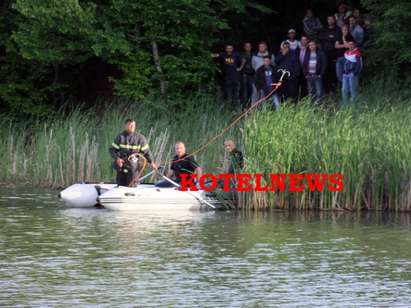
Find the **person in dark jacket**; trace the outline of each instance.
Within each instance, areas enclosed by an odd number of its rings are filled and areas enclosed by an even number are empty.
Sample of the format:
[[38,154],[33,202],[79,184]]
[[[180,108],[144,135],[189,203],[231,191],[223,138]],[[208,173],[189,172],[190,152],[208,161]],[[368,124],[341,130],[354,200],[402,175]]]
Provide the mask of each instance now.
[[308,91],[310,95],[314,98],[316,103],[320,103],[323,97],[323,77],[326,70],[327,65],[327,61],[326,56],[317,46],[316,42],[312,41],[309,44],[309,49],[305,56],[303,67],[302,66],[303,73],[307,81]]
[[234,141],[230,139],[224,141],[224,146],[226,151],[229,155],[229,158],[228,173],[234,174],[237,173],[241,173],[241,171],[244,167],[244,162],[243,153],[237,149],[236,145]]
[[[170,169],[167,171],[166,176],[173,179],[176,183],[181,183],[181,176],[184,174],[189,174],[187,175],[196,174],[198,180],[202,175],[202,169],[196,161],[193,155],[187,153],[185,145],[182,141],[177,141],[175,144],[175,155],[171,163]],[[156,187],[170,187],[174,185],[166,180],[162,180],[156,183]]]
[[358,87],[358,82],[359,76],[363,66],[361,52],[359,48],[357,48],[354,39],[352,39],[347,42],[348,46],[348,50],[345,52],[344,57],[339,58],[337,61],[337,78],[341,81],[342,85],[342,105],[347,105],[349,101],[349,95],[351,94],[350,102],[355,102],[357,97]]
[[284,42],[281,47],[280,53],[275,60],[277,69],[283,69],[289,71],[290,75],[287,82],[284,86],[283,92],[286,99],[290,99],[297,102],[298,96],[298,78],[300,74],[300,67],[298,57],[298,52],[290,49],[290,46],[288,42]]
[[247,105],[251,98],[253,91],[255,80],[255,72],[252,66],[252,60],[253,56],[252,51],[252,44],[247,41],[244,45],[244,52],[242,55],[242,61],[240,69],[242,76],[241,92],[242,106],[244,109]]
[[[272,64],[269,56],[263,57],[263,65],[257,70],[256,75],[256,90],[261,93],[261,97],[267,96],[271,92],[273,88],[273,84],[278,82],[282,74],[278,72]],[[280,107],[280,96],[279,92],[275,92],[271,97],[272,105],[277,111]]]
[[136,177],[138,170],[138,160],[130,157],[133,154],[141,154],[146,159],[148,164],[150,164],[152,168],[157,169],[157,165],[153,162],[148,144],[146,138],[141,134],[136,131],[136,122],[132,119],[127,119],[124,124],[124,131],[119,134],[111,145],[109,151],[114,161],[113,163],[113,167],[117,172],[116,181],[118,185],[124,186],[137,185]]
[[335,16],[331,15],[327,17],[327,26],[320,31],[319,36],[320,41],[322,49],[327,57],[327,68],[324,77],[324,86],[327,92],[335,92],[336,87],[337,83],[335,72],[336,63],[337,55],[337,50],[335,47],[335,43],[340,40],[341,34],[341,29],[336,25],[336,21]]
[[302,22],[303,24],[303,30],[306,36],[307,36],[312,40],[318,39],[318,35],[319,31],[324,27],[318,17],[314,16],[313,11],[312,9],[306,9],[306,13],[304,18]]
[[300,68],[300,73],[298,78],[299,90],[299,97],[300,99],[305,97],[308,93],[307,88],[307,82],[303,73],[301,73],[303,64],[304,64],[305,56],[309,49],[308,46],[309,40],[307,36],[303,35],[300,40],[300,46],[297,50],[297,54],[299,62]]
[[241,57],[234,51],[234,47],[228,43],[225,48],[225,52],[215,54],[211,54],[213,58],[217,58],[221,63],[223,67],[224,83],[224,96],[226,100],[233,104],[233,106],[238,106],[240,101],[239,99],[240,89],[240,75]]

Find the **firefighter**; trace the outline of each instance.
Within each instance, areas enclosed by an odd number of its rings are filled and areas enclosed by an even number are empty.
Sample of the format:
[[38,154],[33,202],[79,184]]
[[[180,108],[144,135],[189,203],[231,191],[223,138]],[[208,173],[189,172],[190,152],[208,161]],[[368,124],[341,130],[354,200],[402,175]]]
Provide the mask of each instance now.
[[[150,164],[153,169],[157,169],[157,165],[153,162],[148,144],[146,139],[143,135],[136,131],[136,122],[132,119],[127,119],[124,124],[124,131],[122,132],[116,137],[109,150],[113,160],[113,168],[117,171],[116,183],[121,186],[134,186],[138,183],[136,177],[138,174],[139,165],[140,169],[145,157],[147,164]],[[130,157],[133,154],[141,154],[144,158],[138,156]]]

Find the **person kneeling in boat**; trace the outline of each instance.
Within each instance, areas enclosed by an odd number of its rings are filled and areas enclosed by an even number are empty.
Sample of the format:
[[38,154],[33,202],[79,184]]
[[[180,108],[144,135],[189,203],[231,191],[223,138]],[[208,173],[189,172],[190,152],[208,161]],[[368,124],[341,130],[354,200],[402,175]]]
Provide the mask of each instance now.
[[[150,164],[153,169],[157,169],[157,165],[152,160],[149,146],[145,137],[136,131],[136,122],[132,119],[127,119],[124,124],[124,131],[122,132],[116,137],[109,150],[111,155],[114,160],[113,167],[117,172],[116,183],[121,186],[134,186],[138,184],[137,176],[141,165]],[[135,158],[133,158],[132,154],[136,154]],[[146,163],[142,161],[145,159]]]
[[[166,172],[166,176],[169,178],[173,177],[174,181],[179,184],[181,183],[181,174],[196,174],[199,179],[202,175],[202,169],[199,165],[195,160],[193,156],[187,153],[186,152],[186,148],[184,143],[178,140],[175,144],[175,152],[176,154],[173,159],[171,165],[170,169]],[[162,180],[156,183],[156,187],[169,187],[174,186],[168,180]]]
[[[224,141],[224,146],[225,150],[228,155],[228,157],[224,159],[225,163],[223,164],[227,166],[226,168],[222,168],[226,173],[233,174],[241,173],[241,172],[244,167],[244,160],[243,153],[239,150],[237,149],[236,144],[233,140],[229,139],[228,139]],[[236,180],[231,178],[230,183],[230,187],[233,191],[236,186]],[[218,186],[223,187],[223,184],[224,185],[222,181],[220,181]]]
[[237,149],[236,145],[234,141],[230,139],[224,141],[224,145],[225,149],[229,156],[229,160],[228,173],[232,173],[233,174],[237,173],[241,173],[241,171],[244,167],[244,162],[243,153]]

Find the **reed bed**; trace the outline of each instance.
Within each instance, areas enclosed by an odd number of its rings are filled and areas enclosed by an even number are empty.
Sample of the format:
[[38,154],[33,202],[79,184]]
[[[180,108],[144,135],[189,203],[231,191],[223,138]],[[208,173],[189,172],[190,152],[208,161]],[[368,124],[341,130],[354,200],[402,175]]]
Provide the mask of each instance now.
[[[364,209],[406,211],[411,211],[411,120],[411,102],[406,91],[394,88],[388,93],[382,80],[362,96],[356,108],[340,108],[333,102],[327,102],[325,107],[315,107],[308,101],[299,104],[283,106],[278,113],[267,108],[256,111],[226,136],[236,139],[246,154],[246,172],[267,174],[272,173],[343,173],[345,188],[340,192],[325,191],[321,193],[306,191],[302,193],[240,193],[239,206],[245,210],[257,210],[271,208],[306,210],[359,210]],[[60,112],[44,120],[14,121],[5,116],[0,116],[0,182],[53,187],[63,187],[80,181],[114,181],[114,176],[108,149],[114,138],[121,131],[124,118],[132,117],[137,120],[139,130],[148,137],[156,162],[163,162],[172,158],[174,141],[181,140],[186,143],[189,152],[209,139],[232,119],[234,112],[226,108],[217,100],[198,96],[189,104],[192,108],[179,112],[161,109],[161,102],[152,106],[118,103],[98,109],[104,112],[81,108]],[[224,157],[224,151],[221,139],[210,146],[196,157],[207,172],[216,173]]]
[[411,104],[406,101],[387,104],[360,104],[354,107],[338,109],[313,107],[313,105],[308,101],[297,105],[289,105],[277,112],[268,111],[256,113],[247,120],[245,130],[245,150],[248,161],[246,165],[247,171],[264,173],[268,181],[268,173],[343,173],[345,188],[340,192],[331,192],[326,189],[322,193],[306,191],[302,193],[284,192],[256,192],[242,196],[242,208],[249,209],[279,208],[303,210],[311,209],[328,210],[358,210],[365,209],[411,211],[411,122],[409,118],[411,113]]
[[[213,100],[199,97],[196,101],[196,108],[182,112],[161,111],[150,106],[121,103],[105,107],[103,113],[97,114],[92,110],[77,109],[69,111],[63,111],[45,120],[31,120],[26,123],[16,122],[11,120],[4,116],[0,117],[0,167],[2,171],[0,177],[0,182],[20,184],[27,183],[33,185],[57,188],[66,186],[76,182],[99,181],[114,181],[115,177],[114,172],[111,167],[111,159],[108,150],[115,137],[122,129],[124,120],[129,117],[137,119],[138,130],[148,138],[155,160],[160,163],[171,159],[173,155],[173,145],[176,140],[181,140],[185,142],[189,151],[197,147],[225,125],[233,115],[232,111],[225,109]],[[196,158],[205,169],[214,172],[224,153],[222,143],[214,143],[206,151]]]

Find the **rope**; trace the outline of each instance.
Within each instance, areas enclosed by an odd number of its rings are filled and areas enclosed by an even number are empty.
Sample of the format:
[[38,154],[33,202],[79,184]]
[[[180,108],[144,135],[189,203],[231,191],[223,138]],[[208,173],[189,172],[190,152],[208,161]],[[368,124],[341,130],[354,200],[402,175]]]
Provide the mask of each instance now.
[[239,114],[225,127],[221,131],[211,138],[205,143],[183,158],[176,160],[171,160],[164,162],[164,165],[174,162],[178,162],[195,155],[201,152],[205,149],[215,141],[222,136],[233,127],[243,118],[251,111],[264,101],[270,98],[282,85],[281,79],[278,83],[273,83],[273,88],[267,95],[263,97],[258,100],[248,108]]
[[139,179],[143,173],[145,168],[146,168],[147,163],[147,159],[140,153],[132,153],[128,158],[129,163],[131,160],[132,159],[137,156],[138,158],[143,160],[143,166],[140,170],[137,175],[134,176],[132,180],[129,184],[128,187],[134,187],[134,186],[139,180]]

